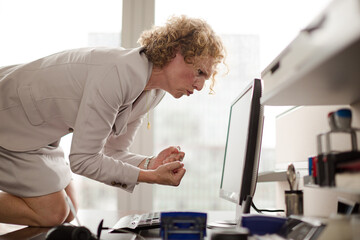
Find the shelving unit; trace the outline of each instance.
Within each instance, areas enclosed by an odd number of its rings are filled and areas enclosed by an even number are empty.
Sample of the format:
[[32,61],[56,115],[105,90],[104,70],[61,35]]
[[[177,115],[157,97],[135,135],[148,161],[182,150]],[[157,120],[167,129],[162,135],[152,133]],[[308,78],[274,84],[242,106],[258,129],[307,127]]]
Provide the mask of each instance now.
[[[356,105],[357,115],[360,110],[360,86],[360,0],[335,0],[299,34],[264,70],[261,75],[264,85],[264,91],[261,101],[263,105],[286,106],[346,105]],[[360,202],[360,191],[351,191],[337,187],[324,187],[304,185],[304,216],[328,217],[337,211],[338,198],[346,198],[356,202]],[[259,173],[259,181],[269,181],[269,179],[281,179],[285,178],[284,172],[280,173]]]
[[285,170],[281,170],[277,171],[272,171],[262,172],[258,174],[258,177],[257,182],[276,182],[287,181],[287,174]]
[[267,105],[276,105],[280,106],[285,105],[297,106],[312,105],[329,105],[352,104],[360,102],[360,1],[356,0],[343,0],[341,1],[334,1],[295,38],[289,45],[262,73],[262,78],[264,82],[264,93],[262,99],[262,104]]
[[345,189],[330,187],[320,187],[316,185],[304,185],[304,207],[304,215],[310,217],[312,216],[317,217],[322,217],[326,218],[330,216],[337,213],[337,207],[339,201],[350,205],[360,201],[360,191],[350,191]]

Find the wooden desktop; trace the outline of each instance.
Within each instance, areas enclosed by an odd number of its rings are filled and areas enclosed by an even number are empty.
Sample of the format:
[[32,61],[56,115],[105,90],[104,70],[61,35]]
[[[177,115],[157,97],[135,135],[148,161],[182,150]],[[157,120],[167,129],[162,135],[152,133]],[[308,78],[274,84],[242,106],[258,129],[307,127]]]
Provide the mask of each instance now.
[[[117,221],[122,217],[129,214],[142,213],[141,211],[131,211],[121,212],[115,211],[93,210],[79,210],[78,215],[79,220],[81,224],[89,229],[92,233],[96,234],[97,232],[98,226],[101,220],[104,218],[103,227],[110,227],[114,226]],[[21,240],[25,239],[32,240],[44,240],[47,232],[52,228],[43,228],[35,227],[19,226],[4,224],[0,224],[0,240]],[[112,233],[108,233],[108,230],[103,230],[101,236],[101,240],[111,240],[115,239],[126,240],[133,240],[137,238],[135,234]],[[230,219],[235,217],[235,212],[227,211],[209,211],[208,214],[208,221],[214,221],[219,220]],[[152,230],[145,233],[144,237],[147,239],[161,239],[158,235],[158,230]],[[209,239],[209,235],[211,231],[208,230],[208,235],[207,239]],[[72,224],[77,225],[76,221],[73,221]]]

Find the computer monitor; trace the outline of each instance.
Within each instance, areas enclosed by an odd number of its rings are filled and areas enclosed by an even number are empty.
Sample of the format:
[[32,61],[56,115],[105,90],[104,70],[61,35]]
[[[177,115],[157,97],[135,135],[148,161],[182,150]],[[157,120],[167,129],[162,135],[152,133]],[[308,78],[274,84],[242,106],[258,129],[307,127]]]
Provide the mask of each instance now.
[[260,99],[262,94],[262,81],[259,79],[255,79],[240,94],[231,105],[228,125],[228,129],[224,157],[220,190],[220,197],[235,203],[237,206],[236,220],[240,218],[243,208],[241,207],[248,196],[253,197],[257,181],[258,170],[260,154],[263,123],[263,108],[260,103]]

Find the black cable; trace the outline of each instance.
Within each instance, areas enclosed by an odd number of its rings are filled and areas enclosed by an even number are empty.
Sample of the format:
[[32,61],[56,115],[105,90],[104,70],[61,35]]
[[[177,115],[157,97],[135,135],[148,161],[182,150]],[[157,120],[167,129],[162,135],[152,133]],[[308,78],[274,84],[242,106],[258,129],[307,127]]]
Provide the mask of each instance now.
[[273,209],[275,210],[267,209],[258,209],[255,205],[253,201],[252,201],[251,205],[254,209],[255,211],[259,213],[266,212],[284,212],[284,210],[280,209]]

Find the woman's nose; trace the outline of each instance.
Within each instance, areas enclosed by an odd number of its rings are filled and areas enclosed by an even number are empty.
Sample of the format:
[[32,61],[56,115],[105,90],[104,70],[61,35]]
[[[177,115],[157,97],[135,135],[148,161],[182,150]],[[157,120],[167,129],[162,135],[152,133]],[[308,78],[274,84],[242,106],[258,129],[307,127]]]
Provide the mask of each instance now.
[[203,78],[197,78],[195,81],[193,86],[195,90],[196,89],[197,91],[201,91],[204,85],[205,81],[205,79]]

